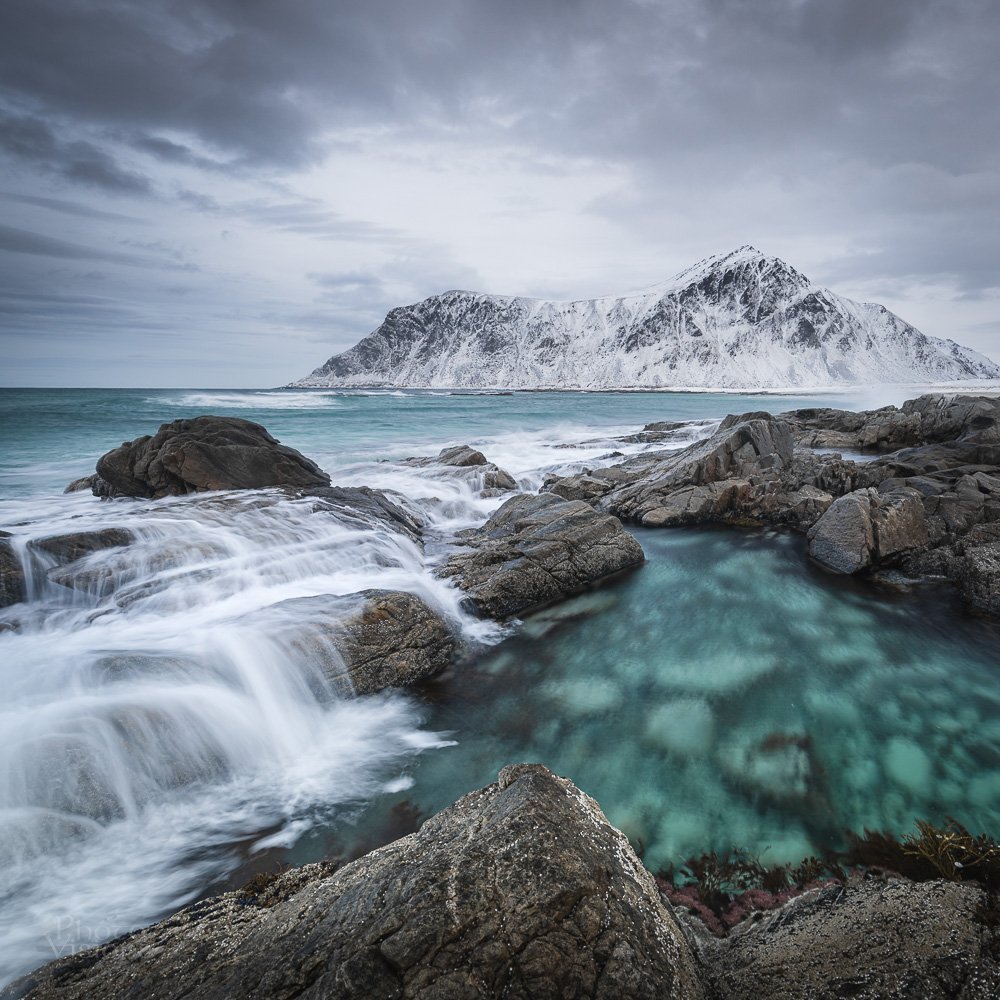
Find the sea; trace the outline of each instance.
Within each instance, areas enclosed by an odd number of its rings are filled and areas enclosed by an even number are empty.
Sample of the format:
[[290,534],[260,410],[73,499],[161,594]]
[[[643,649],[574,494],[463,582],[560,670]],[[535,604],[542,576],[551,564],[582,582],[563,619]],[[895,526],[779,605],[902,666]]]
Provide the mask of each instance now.
[[[950,589],[830,577],[809,562],[801,535],[744,529],[635,530],[648,562],[625,578],[518,622],[499,625],[470,617],[457,591],[433,575],[460,530],[480,524],[504,499],[482,496],[478,473],[403,462],[457,444],[472,444],[532,492],[550,475],[596,468],[655,445],[620,440],[652,421],[684,422],[671,447],[706,437],[725,414],[813,406],[872,407],[917,394],[897,388],[845,394],[776,394],[124,389],[0,389],[0,523],[27,569],[28,600],[0,613],[0,984],[55,957],[103,942],[260,873],[328,858],[347,860],[406,833],[463,794],[489,783],[510,762],[541,761],[594,796],[654,872],[708,850],[742,849],[774,864],[841,847],[848,831],[911,829],[915,820],[955,818],[977,831],[1000,831],[1000,635],[995,625],[965,612]],[[329,471],[334,483],[390,490],[428,524],[426,545],[271,492],[207,494],[156,501],[102,500],[63,487],[90,472],[101,453],[172,420],[209,413],[252,419]],[[345,699],[326,684],[303,636],[315,627],[289,599],[374,588],[411,590],[432,605],[461,633],[470,652],[463,662],[417,691]],[[65,566],[31,540],[104,527],[128,527],[136,541]]]

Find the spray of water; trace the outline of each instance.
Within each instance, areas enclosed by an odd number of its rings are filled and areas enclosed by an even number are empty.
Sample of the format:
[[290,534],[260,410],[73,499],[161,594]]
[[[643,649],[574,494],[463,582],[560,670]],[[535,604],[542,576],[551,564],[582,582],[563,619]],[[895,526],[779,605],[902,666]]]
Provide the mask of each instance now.
[[[90,945],[148,922],[189,900],[235,865],[238,851],[293,842],[317,822],[329,822],[388,788],[403,787],[412,756],[447,743],[447,735],[425,732],[418,703],[403,693],[347,700],[335,688],[315,651],[329,633],[298,598],[381,588],[415,592],[460,630],[484,642],[499,638],[499,627],[473,620],[462,611],[458,592],[432,575],[455,530],[481,522],[504,498],[482,496],[482,471],[366,461],[335,470],[335,481],[398,491],[404,504],[427,525],[425,546],[375,520],[269,491],[205,495],[148,502],[101,502],[85,494],[0,502],[0,516],[26,573],[27,600],[0,616],[0,761],[0,982],[59,954]],[[577,428],[574,449],[555,448],[573,429],[485,439],[475,442],[531,490],[548,471],[570,472],[600,463],[618,447],[612,435],[586,440]],[[47,537],[125,528],[132,542],[71,560],[38,543]]]

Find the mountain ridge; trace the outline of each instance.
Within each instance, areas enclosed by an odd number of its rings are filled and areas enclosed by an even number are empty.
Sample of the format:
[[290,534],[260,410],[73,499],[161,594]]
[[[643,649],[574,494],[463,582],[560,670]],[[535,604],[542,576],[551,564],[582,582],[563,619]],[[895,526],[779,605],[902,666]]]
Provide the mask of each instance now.
[[928,337],[878,303],[858,303],[816,285],[786,262],[744,245],[729,253],[708,257],[664,281],[633,292],[588,299],[553,300],[453,290],[390,311],[376,331],[288,387],[355,387],[528,389],[561,388],[601,389],[714,388],[749,390],[1000,378],[1000,365],[950,340]]

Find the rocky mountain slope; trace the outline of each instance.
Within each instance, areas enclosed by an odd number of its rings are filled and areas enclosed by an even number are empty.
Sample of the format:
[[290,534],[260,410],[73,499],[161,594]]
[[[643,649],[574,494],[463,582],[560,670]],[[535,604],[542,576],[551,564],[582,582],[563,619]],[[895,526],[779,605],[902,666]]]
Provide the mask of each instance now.
[[1000,377],[1000,365],[952,341],[926,336],[879,304],[855,302],[818,287],[786,263],[746,245],[729,254],[711,257],[652,288],[622,296],[563,302],[452,291],[391,311],[377,330],[292,385],[300,388],[365,386],[503,388],[652,388],[691,387],[741,389],[931,382]]

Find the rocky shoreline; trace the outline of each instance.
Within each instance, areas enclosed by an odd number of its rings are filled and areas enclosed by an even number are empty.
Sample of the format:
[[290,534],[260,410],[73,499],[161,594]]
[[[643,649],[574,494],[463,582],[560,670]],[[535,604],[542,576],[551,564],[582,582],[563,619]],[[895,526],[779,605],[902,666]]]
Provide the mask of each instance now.
[[259,998],[544,998],[575,997],[695,1000],[781,1000],[855,997],[987,1000],[1000,991],[996,922],[986,913],[986,894],[974,884],[939,880],[917,883],[888,875],[862,876],[809,890],[761,919],[746,921],[723,939],[712,936],[683,908],[671,906],[622,835],[586,794],[539,764],[504,767],[496,783],[465,796],[411,834],[344,866],[316,863],[196,904],[156,924],[84,953],[57,960],[0,993],[4,1000],[113,1000],[142,997]]
[[[115,942],[55,962],[7,989],[2,997],[517,997],[957,997],[972,1000],[1000,995],[993,899],[974,883],[855,875],[843,884],[816,887],[719,940],[665,897],[622,836],[579,789],[538,765],[519,765],[424,823],[419,831],[342,867],[315,865],[285,873],[257,892],[244,890],[207,900]],[[653,423],[624,443],[664,444],[614,464],[548,479],[539,494],[518,493],[516,479],[468,446],[409,461],[473,478],[485,496],[510,496],[481,526],[461,533],[435,572],[465,592],[468,610],[501,621],[560,602],[642,565],[642,548],[621,522],[653,527],[711,524],[778,527],[801,533],[815,563],[831,573],[953,583],[974,613],[1000,615],[1000,399],[934,395],[873,411],[806,410],[730,415],[711,436],[679,450],[668,447],[684,425]],[[330,512],[423,546],[426,527],[405,497],[371,489],[334,487],[315,464],[246,420],[204,417],[169,424],[102,457],[94,476],[70,485],[104,497],[152,498],[218,490],[276,488],[321,516]],[[293,641],[311,644],[332,688],[344,696],[409,686],[440,674],[468,654],[453,626],[418,596],[400,591],[364,591],[353,595],[301,598],[303,617],[330,624]],[[51,564],[48,578],[65,586],[83,586],[91,554],[131,544],[125,517],[122,527],[33,540]],[[25,599],[24,566],[10,539],[0,536],[0,607]]]

